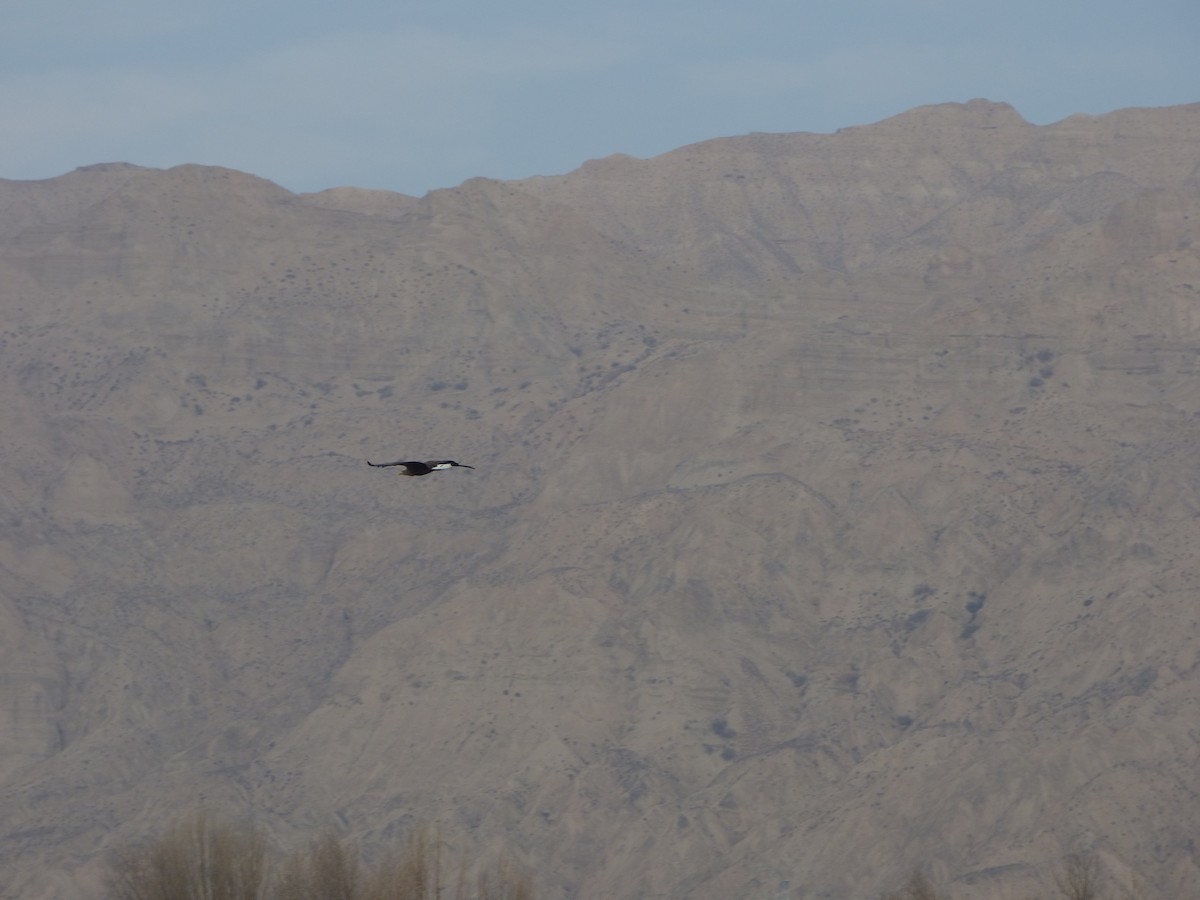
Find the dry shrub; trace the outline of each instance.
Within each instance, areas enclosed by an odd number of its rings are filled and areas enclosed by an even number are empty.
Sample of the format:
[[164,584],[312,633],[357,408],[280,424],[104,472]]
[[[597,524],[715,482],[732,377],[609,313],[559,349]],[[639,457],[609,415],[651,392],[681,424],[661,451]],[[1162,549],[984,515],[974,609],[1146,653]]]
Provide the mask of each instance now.
[[147,844],[119,850],[109,868],[108,900],[535,900],[531,878],[508,859],[480,870],[471,892],[466,865],[460,867],[452,891],[444,880],[441,834],[420,828],[411,832],[404,847],[373,869],[363,865],[357,853],[329,832],[302,851],[282,858],[268,881],[265,838],[255,829],[216,822],[203,813],[183,822]]
[[327,833],[311,843],[306,852],[289,856],[278,867],[269,896],[271,900],[356,900],[360,896],[361,866],[357,856],[349,852],[335,834]]
[[436,833],[431,837],[427,829],[419,828],[411,832],[404,848],[401,852],[386,859],[368,878],[363,894],[363,900],[441,900],[443,893],[440,833]]
[[443,874],[441,833],[421,828],[411,833],[403,851],[382,864],[367,880],[361,900],[534,900],[532,879],[514,863],[506,858],[481,870],[476,877],[474,894],[470,891],[466,865],[460,866],[452,889]]
[[477,882],[476,900],[534,900],[534,891],[531,877],[509,859],[505,858],[490,867],[486,868],[479,874]]
[[109,872],[108,895],[112,900],[262,900],[266,882],[266,840],[257,829],[213,820],[203,811],[174,826],[154,842],[139,846],[129,846],[119,850]]
[[885,895],[883,900],[947,900],[946,895],[939,892],[924,874],[916,869],[910,876],[904,887],[897,891]]
[[1101,900],[1102,896],[1100,866],[1094,854],[1088,853],[1071,853],[1064,859],[1061,869],[1054,876],[1055,884],[1061,896],[1067,900]]

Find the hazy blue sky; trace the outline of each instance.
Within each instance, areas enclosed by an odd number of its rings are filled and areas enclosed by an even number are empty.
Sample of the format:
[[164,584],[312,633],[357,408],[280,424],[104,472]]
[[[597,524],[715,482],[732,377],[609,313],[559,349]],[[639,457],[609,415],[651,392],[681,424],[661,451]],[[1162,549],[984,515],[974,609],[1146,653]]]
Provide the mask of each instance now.
[[298,192],[349,184],[419,194],[476,176],[512,178],[569,171],[586,160],[618,152],[645,157],[708,138],[751,132],[826,131],[881,119],[918,105],[983,97],[1012,103],[1027,120],[1043,125],[1077,112],[1100,113],[1127,106],[1158,106],[1200,101],[1200,0],[651,0],[584,3],[561,0],[0,0],[0,178],[47,178],[92,163],[120,161],[161,168],[187,162],[227,166],[260,175]]

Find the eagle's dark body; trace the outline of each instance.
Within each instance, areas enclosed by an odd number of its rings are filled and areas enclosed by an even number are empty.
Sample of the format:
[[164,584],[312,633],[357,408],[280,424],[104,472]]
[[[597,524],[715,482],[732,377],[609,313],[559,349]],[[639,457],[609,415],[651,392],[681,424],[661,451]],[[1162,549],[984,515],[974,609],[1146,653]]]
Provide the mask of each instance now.
[[474,468],[474,467],[451,460],[411,461],[398,461],[386,463],[373,463],[368,460],[367,465],[375,467],[400,467],[399,474],[410,476],[423,476],[435,471],[445,470],[454,467]]

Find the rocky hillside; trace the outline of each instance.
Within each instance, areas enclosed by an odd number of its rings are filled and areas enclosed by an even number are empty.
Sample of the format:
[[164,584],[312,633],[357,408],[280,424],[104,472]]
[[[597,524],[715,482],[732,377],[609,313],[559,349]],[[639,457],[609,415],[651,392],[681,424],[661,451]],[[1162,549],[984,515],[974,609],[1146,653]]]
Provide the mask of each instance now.
[[[260,822],[287,848],[332,825],[370,849],[396,842],[414,822],[439,822],[454,855],[508,851],[535,873],[541,898],[875,898],[920,864],[956,898],[1012,898],[1038,890],[1065,852],[1094,850],[1112,878],[1159,898],[1182,898],[1199,882],[1200,609],[1200,106],[1125,111],[1035,128],[1003,103],[930,106],[835,135],[754,135],[703,142],[647,161],[611,156],[563,177],[473,182],[418,198],[343,188],[301,197],[247,174],[190,165],[162,172],[111,163],[41,182],[0,182],[0,896],[28,900],[96,897],[107,853],[199,806]],[[477,467],[406,479],[363,462],[441,456]]]

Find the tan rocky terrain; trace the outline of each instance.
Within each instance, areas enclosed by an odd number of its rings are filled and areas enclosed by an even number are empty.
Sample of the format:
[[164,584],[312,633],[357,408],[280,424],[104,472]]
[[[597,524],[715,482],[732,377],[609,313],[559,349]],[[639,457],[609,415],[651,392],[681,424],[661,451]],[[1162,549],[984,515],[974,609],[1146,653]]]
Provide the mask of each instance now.
[[[1200,897],[1200,720],[1200,105],[1082,117],[1035,128],[1004,104],[931,106],[833,135],[754,135],[703,142],[647,161],[611,156],[563,177],[471,182],[419,198],[343,188],[301,197],[247,174],[192,165],[164,171],[103,164],[43,182],[0,182],[0,895],[25,900],[96,897],[108,852],[199,806],[262,823],[283,848],[333,825],[371,851],[395,843],[414,822],[439,822],[453,854],[510,852],[534,872],[541,898],[875,898],[920,864],[956,898],[1018,898],[1042,889],[1065,852],[1094,850],[1115,885],[1140,881],[1148,898]],[[477,467],[402,479],[363,460],[450,457]]]

